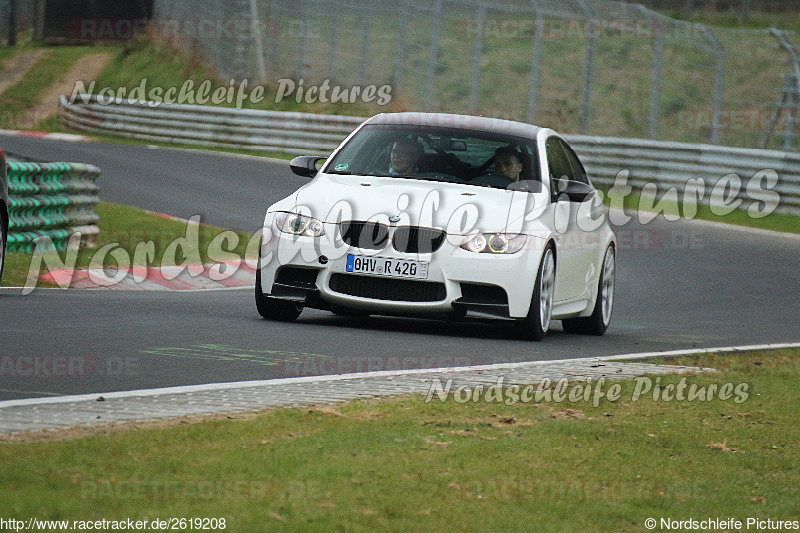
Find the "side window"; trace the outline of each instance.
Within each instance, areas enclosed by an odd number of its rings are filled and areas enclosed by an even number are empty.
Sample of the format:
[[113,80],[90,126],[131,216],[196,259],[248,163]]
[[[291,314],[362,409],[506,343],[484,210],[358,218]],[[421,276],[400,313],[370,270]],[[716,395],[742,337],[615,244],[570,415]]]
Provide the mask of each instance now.
[[554,195],[559,191],[558,181],[564,179],[573,179],[572,174],[572,168],[559,140],[553,137],[547,140],[546,145],[547,158],[549,171],[550,185],[551,190]]
[[571,179],[591,185],[584,168],[579,159],[572,149],[565,143],[559,140],[559,144],[561,144],[571,167],[572,171],[571,173],[572,177]]

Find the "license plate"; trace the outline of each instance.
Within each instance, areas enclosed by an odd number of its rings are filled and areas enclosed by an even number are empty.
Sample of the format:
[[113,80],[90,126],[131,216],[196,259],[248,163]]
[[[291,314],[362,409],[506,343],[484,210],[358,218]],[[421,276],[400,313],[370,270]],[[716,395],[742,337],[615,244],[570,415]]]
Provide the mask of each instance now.
[[376,257],[369,257],[347,254],[346,272],[369,274],[373,275],[420,279],[427,279],[428,275],[428,263],[418,261]]

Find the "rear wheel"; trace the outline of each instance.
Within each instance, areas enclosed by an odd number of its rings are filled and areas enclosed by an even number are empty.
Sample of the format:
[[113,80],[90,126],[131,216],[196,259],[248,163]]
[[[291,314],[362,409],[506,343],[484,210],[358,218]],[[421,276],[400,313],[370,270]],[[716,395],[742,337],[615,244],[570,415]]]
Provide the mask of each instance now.
[[295,303],[277,299],[264,295],[262,291],[261,277],[260,258],[259,258],[255,284],[255,300],[257,309],[260,315],[265,319],[291,322],[297,319],[303,310],[302,306]]
[[548,245],[541,259],[528,314],[525,318],[518,321],[516,325],[518,337],[529,340],[541,340],[549,329],[552,313],[555,284],[555,260],[552,245]]
[[598,284],[598,292],[593,312],[591,316],[563,320],[562,324],[565,332],[592,335],[603,335],[610,324],[613,306],[615,282],[615,251],[612,244],[606,251]]

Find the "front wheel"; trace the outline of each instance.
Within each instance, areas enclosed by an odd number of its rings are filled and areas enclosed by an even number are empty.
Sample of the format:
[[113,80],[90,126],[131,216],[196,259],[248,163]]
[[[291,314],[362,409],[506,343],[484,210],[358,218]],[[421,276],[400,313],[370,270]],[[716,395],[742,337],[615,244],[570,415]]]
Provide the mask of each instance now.
[[615,278],[615,251],[612,244],[606,251],[598,284],[598,291],[595,305],[592,316],[562,320],[562,324],[565,332],[600,336],[604,334],[610,324],[614,298]]
[[543,338],[549,329],[552,314],[555,285],[555,260],[552,245],[548,245],[541,259],[537,275],[530,307],[526,317],[518,321],[516,325],[518,338],[538,341]]
[[291,322],[297,319],[303,310],[302,306],[295,303],[269,297],[263,294],[261,280],[261,266],[259,257],[258,267],[256,271],[255,292],[255,297],[256,307],[261,317],[265,319]]

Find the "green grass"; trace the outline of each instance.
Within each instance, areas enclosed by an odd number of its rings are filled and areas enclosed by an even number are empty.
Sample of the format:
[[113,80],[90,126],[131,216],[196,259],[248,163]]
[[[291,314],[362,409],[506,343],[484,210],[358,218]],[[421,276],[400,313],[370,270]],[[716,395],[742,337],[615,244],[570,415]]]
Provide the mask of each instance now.
[[[216,89],[229,87],[228,80],[223,80],[213,68],[206,65],[198,56],[165,46],[139,40],[117,48],[112,62],[103,72],[97,80],[97,87],[125,88],[129,91],[140,84],[143,77],[147,80],[146,84],[147,88],[162,87],[165,91],[172,87],[179,89],[188,80],[194,82],[195,91],[204,80],[212,80],[211,93]],[[263,101],[255,103],[245,100],[243,107],[247,109],[260,109],[367,116],[386,110],[377,106],[358,105],[339,102],[335,103],[297,103],[294,98],[284,98],[279,102],[275,102],[277,91],[276,80],[269,80],[265,85],[265,91]],[[218,105],[224,107],[232,107],[236,104],[226,101]],[[254,84],[254,80],[249,80],[251,90]]]
[[670,12],[665,14],[673,18],[706,24],[711,26],[735,29],[760,29],[779,28],[783,30],[796,31],[800,30],[800,20],[791,9],[787,9],[783,12],[779,11],[770,12],[757,10],[752,10],[747,21],[743,20],[740,3],[731,3],[732,9],[706,9],[695,12],[692,17],[688,19],[681,12]]
[[[696,214],[692,218],[696,219],[780,232],[800,234],[800,217],[783,213],[772,213],[762,218],[752,218],[746,210],[736,209],[729,213],[723,215],[715,214],[708,205],[698,205]],[[648,198],[644,198],[635,191],[624,198],[623,205],[626,213],[630,214],[638,212],[654,212],[654,204],[663,206],[662,214],[669,214],[684,217],[689,216],[682,206],[669,202],[654,202]],[[611,200],[607,193],[604,197],[604,202],[609,205]],[[614,205],[618,205],[618,198]]]
[[15,56],[20,52],[19,48],[15,48],[6,46],[4,47],[0,47],[0,69],[4,68],[9,60]]
[[[753,12],[747,25],[737,22],[730,12],[703,11],[693,21],[714,25],[717,37],[727,49],[723,118],[722,145],[757,147],[786,72],[786,54],[777,48],[775,39],[765,33],[743,35],[738,29],[776,27],[796,29],[800,23],[785,14]],[[648,120],[653,39],[646,36],[616,35],[612,32],[596,41],[590,134],[626,137],[649,137]],[[659,139],[709,143],[715,59],[699,29],[689,27],[665,38]],[[275,103],[277,79],[284,77],[294,78],[299,74],[296,56],[290,51],[296,35],[285,35],[286,50],[273,70],[269,52],[266,97],[260,104],[244,103],[250,108],[369,116],[381,111],[421,110],[429,97],[425,93],[431,20],[421,20],[408,35],[404,90],[393,90],[390,105],[297,102],[291,97]],[[163,44],[136,41],[101,48],[114,54],[114,59],[97,80],[97,87],[134,88],[146,77],[148,87],[179,87],[186,81],[213,80],[213,88],[228,86],[213,68],[205,65],[197,53],[179,51]],[[542,41],[542,59],[535,122],[569,134],[579,132],[586,45],[586,38],[547,38]],[[480,80],[481,114],[524,120],[528,106],[528,86],[530,77],[531,35],[521,34],[517,38],[489,37],[485,38]],[[444,111],[465,112],[469,106],[472,41],[466,26],[476,16],[470,9],[447,13],[441,25],[440,57],[434,91],[434,108]],[[393,84],[396,61],[395,16],[373,16],[369,46],[368,84]],[[307,85],[326,78],[330,51],[327,37],[333,29],[334,21],[323,21],[314,31],[322,36],[309,39],[303,72]],[[359,50],[347,50],[343,39],[331,83],[348,87],[359,82]],[[343,12],[336,25],[342,37],[360,32],[361,17]],[[15,98],[34,98],[27,84],[17,89]],[[769,147],[782,148],[782,136],[776,134]],[[37,127],[50,130],[56,127],[52,120]],[[54,60],[58,71],[71,62]],[[492,11],[490,20],[503,19],[502,13]],[[36,78],[43,84],[54,72]],[[73,53],[52,49],[57,55]],[[635,11],[632,20],[642,16]],[[91,52],[99,47],[84,47]]]
[[20,82],[6,90],[0,97],[0,128],[13,129],[33,129],[35,122],[41,118],[27,116],[26,112],[38,104],[44,92],[64,75],[81,56],[97,52],[99,48],[83,46],[67,46],[48,48],[33,46],[26,46],[19,49],[24,50],[42,48],[46,54],[27,72]]
[[[100,217],[99,227],[100,232],[96,240],[97,246],[92,249],[81,250],[78,254],[76,268],[87,268],[99,249],[108,244],[117,243],[108,250],[123,249],[131,262],[135,256],[137,244],[152,241],[154,254],[148,260],[148,266],[161,266],[165,259],[164,253],[173,241],[187,235],[187,224],[162,218],[137,208],[101,202],[95,210]],[[209,258],[209,247],[213,239],[227,230],[211,226],[201,225],[198,231],[197,248],[192,238],[188,241],[191,245],[185,248],[178,248],[175,254],[170,253],[166,260],[174,259],[176,264],[181,265],[186,258],[199,257],[202,263],[212,262]],[[8,252],[2,282],[2,286],[23,286],[29,271],[33,254],[29,253],[14,253]],[[241,259],[245,257],[246,248],[251,236],[244,232],[229,232],[230,238],[238,237],[238,245],[232,248],[232,241],[221,243],[223,251],[237,254]],[[107,268],[117,268],[111,253],[107,253],[102,265]],[[66,253],[62,252],[58,254],[62,262],[66,260]],[[40,274],[47,273],[44,267]],[[49,286],[43,283],[39,286]]]
[[[714,517],[796,519],[800,476],[800,431],[796,423],[796,407],[800,401],[799,350],[687,359],[708,366],[723,363],[720,373],[685,378],[696,386],[746,383],[747,399],[742,403],[716,398],[709,401],[654,401],[651,392],[632,402],[635,382],[624,383],[619,401],[579,402],[504,405],[493,403],[424,402],[420,396],[352,402],[333,408],[278,409],[249,416],[107,434],[50,442],[0,444],[0,504],[7,515],[56,519],[147,518],[178,516],[226,518],[228,531],[418,531],[422,530],[505,531],[529,530],[532,523],[547,531],[642,531],[645,518]],[[679,376],[661,377],[660,386],[679,385]],[[769,372],[751,372],[749,368],[769,368]],[[238,485],[237,493],[223,490]],[[207,489],[218,483],[222,490]]]

